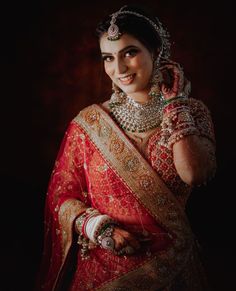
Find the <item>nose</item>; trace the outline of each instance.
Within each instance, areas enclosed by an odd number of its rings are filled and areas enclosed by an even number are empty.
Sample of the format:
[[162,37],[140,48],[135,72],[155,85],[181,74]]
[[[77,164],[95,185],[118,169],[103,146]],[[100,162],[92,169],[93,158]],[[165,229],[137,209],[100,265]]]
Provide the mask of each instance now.
[[121,58],[117,58],[115,61],[115,71],[116,75],[118,75],[122,74],[126,72],[128,67],[127,66],[125,62]]

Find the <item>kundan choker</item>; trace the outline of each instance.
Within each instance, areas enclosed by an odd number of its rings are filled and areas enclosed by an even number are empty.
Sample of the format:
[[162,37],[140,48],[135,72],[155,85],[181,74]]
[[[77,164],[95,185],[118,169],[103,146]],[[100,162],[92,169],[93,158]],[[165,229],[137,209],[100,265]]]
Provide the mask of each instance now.
[[160,125],[162,119],[163,103],[163,96],[160,94],[152,94],[151,98],[146,103],[142,104],[135,101],[130,97],[125,94],[126,93],[121,92],[118,97],[117,94],[119,93],[113,93],[110,100],[109,105],[111,113],[116,121],[120,126],[122,128],[128,131],[135,132],[145,132],[156,127]]

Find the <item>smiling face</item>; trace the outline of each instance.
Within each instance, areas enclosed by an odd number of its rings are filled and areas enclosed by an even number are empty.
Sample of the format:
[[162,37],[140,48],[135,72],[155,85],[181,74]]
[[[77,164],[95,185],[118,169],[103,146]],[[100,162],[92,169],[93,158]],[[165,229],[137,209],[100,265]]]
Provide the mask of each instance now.
[[138,40],[132,36],[128,34],[123,34],[120,39],[115,41],[111,41],[107,39],[107,34],[104,34],[100,40],[100,44],[101,52],[104,63],[105,72],[110,78],[120,89],[131,97],[138,95],[148,94],[150,87],[149,83],[152,73],[153,67],[153,63],[152,56],[148,49]]

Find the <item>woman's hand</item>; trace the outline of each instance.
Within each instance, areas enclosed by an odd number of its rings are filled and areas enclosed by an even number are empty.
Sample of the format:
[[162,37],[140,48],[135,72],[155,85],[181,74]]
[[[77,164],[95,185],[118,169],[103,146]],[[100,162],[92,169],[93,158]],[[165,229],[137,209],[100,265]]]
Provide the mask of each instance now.
[[138,240],[132,234],[127,231],[123,229],[118,227],[114,227],[114,229],[112,237],[114,239],[115,243],[115,252],[117,252],[117,254],[131,254],[138,250],[140,248],[140,244]]
[[188,96],[189,93],[191,88],[190,83],[184,76],[183,70],[179,64],[171,61],[167,61],[169,62],[164,62],[162,63],[160,68],[159,68],[162,75],[162,82],[160,85],[161,91],[163,95],[166,100],[182,95]]

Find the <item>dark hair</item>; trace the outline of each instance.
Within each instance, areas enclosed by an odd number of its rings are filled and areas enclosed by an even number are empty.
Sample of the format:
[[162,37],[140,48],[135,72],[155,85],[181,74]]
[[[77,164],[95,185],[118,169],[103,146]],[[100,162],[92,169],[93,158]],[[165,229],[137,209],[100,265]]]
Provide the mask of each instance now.
[[[161,39],[154,27],[149,23],[147,19],[135,15],[127,14],[120,14],[116,19],[116,24],[118,25],[120,33],[126,33],[131,35],[137,39],[152,53],[156,53],[160,48],[162,44]],[[109,15],[102,21],[98,25],[96,29],[96,36],[100,39],[104,33],[106,33],[110,25],[111,15]],[[156,24],[159,25],[159,24],[156,18],[146,13],[143,9],[128,5],[121,10],[123,11],[130,11],[138,13],[146,17],[152,21]]]

